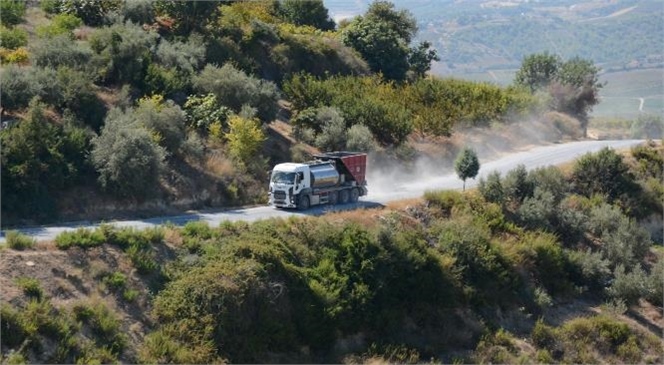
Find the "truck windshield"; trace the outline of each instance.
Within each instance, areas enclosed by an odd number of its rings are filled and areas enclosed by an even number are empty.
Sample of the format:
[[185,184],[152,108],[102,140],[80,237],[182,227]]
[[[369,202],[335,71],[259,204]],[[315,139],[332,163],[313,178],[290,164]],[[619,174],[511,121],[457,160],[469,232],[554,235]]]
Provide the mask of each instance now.
[[296,173],[292,172],[284,172],[275,171],[272,175],[272,182],[277,183],[292,183],[294,182]]

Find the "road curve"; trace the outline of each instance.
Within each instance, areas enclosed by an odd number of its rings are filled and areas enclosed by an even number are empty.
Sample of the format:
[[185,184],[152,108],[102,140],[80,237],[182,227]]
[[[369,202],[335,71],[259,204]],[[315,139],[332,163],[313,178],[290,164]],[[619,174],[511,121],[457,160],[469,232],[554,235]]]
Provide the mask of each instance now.
[[[419,197],[427,190],[440,189],[462,189],[462,182],[451,172],[442,172],[439,176],[430,177],[424,180],[417,180],[411,183],[401,184],[390,189],[379,191],[371,191],[371,181],[369,181],[369,194],[358,203],[332,207],[326,206],[314,207],[304,212],[277,209],[267,206],[187,213],[181,215],[160,217],[138,220],[116,221],[106,222],[118,227],[131,227],[142,229],[168,223],[181,226],[191,221],[204,221],[214,226],[224,221],[253,221],[276,217],[301,216],[316,216],[332,211],[380,207],[390,201]],[[606,147],[618,149],[629,147],[644,142],[643,140],[619,140],[617,141],[585,141],[537,147],[528,150],[507,155],[492,161],[480,161],[481,168],[477,179],[465,182],[467,187],[475,187],[478,179],[493,171],[499,171],[502,175],[522,163],[529,169],[568,162],[588,152],[594,152]],[[64,223],[58,226],[47,226],[17,229],[22,233],[32,237],[37,240],[52,240],[61,232],[74,230],[81,227],[88,228],[98,227],[100,223],[82,221],[80,222]],[[0,235],[0,243],[5,241],[5,230]]]

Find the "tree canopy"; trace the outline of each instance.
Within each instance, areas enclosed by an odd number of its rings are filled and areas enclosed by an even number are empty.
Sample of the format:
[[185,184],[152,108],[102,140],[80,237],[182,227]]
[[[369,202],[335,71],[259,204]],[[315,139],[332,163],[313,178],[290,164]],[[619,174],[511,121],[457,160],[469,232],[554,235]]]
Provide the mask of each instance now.
[[480,166],[478,158],[475,151],[469,147],[465,147],[458,155],[455,161],[455,170],[459,178],[463,180],[463,190],[465,190],[465,182],[467,178],[475,178],[479,171]]

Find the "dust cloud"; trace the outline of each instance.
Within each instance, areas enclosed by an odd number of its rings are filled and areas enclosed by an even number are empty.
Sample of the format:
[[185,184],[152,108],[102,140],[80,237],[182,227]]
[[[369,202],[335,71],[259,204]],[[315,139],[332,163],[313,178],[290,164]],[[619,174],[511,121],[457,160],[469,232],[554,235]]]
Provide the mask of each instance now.
[[[410,197],[419,196],[428,189],[461,188],[461,181],[456,178],[453,165],[458,152],[467,145],[476,151],[481,164],[497,159],[505,155],[537,146],[573,140],[580,137],[580,124],[575,119],[556,113],[547,113],[540,118],[527,120],[506,124],[495,124],[488,128],[467,128],[455,130],[451,137],[441,138],[426,141],[413,138],[408,143],[412,149],[378,151],[369,155],[367,179],[369,191],[368,198],[380,200],[395,196]],[[395,154],[411,157],[403,159],[395,158]]]

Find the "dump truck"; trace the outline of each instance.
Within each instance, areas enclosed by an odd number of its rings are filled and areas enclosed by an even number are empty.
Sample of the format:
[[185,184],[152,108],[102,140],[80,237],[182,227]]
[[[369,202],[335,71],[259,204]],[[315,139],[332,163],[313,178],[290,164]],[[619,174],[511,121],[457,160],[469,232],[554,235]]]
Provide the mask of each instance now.
[[269,196],[269,204],[279,208],[294,208],[305,210],[312,206],[326,204],[330,205],[352,203],[357,202],[360,196],[368,194],[366,178],[367,155],[365,153],[340,151],[312,155],[313,160],[302,163],[296,163],[290,162],[277,164],[270,173]]

